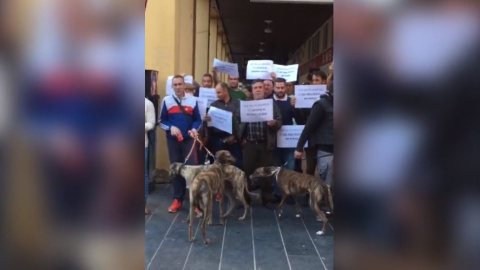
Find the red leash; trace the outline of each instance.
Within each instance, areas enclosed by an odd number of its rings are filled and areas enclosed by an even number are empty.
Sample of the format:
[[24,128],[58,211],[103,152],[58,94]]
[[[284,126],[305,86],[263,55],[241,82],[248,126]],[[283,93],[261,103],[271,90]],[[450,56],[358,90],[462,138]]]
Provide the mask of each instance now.
[[191,149],[189,153],[185,159],[184,164],[184,166],[192,154],[195,147],[196,141],[195,139],[194,142],[192,145]]

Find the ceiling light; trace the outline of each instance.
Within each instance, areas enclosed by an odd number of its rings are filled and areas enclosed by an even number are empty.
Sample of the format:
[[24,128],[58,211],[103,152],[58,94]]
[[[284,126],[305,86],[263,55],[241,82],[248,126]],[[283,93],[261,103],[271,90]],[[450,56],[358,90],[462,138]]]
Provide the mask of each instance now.
[[260,47],[259,52],[264,52],[264,50],[265,49],[261,48]]
[[267,26],[264,31],[264,32],[268,34],[272,33],[272,31],[270,27],[268,26]]

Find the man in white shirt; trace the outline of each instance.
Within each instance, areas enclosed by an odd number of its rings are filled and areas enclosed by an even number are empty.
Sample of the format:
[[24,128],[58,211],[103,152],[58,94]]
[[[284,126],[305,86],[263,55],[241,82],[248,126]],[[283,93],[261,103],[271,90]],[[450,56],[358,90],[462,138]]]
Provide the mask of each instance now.
[[145,214],[149,214],[150,212],[146,206],[146,202],[148,194],[149,184],[148,151],[148,146],[149,142],[148,139],[147,132],[155,128],[155,110],[154,106],[152,102],[146,98],[145,99]]

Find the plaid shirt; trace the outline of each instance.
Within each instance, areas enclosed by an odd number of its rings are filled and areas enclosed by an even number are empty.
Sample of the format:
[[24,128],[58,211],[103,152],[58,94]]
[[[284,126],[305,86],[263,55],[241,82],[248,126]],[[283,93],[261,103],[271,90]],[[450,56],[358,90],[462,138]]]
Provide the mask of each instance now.
[[247,140],[250,141],[265,141],[267,138],[267,126],[266,122],[254,122],[248,124],[247,133]]

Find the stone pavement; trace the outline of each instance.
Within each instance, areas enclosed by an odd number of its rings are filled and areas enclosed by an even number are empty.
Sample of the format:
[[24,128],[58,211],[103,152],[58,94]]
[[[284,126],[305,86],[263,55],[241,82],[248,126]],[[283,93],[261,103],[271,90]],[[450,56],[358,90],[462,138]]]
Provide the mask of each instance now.
[[170,184],[156,185],[155,190],[150,194],[147,202],[152,214],[145,217],[145,265],[147,270],[179,270],[188,269],[201,270],[226,269],[250,270],[287,270],[291,269],[306,270],[333,269],[333,221],[331,220],[324,236],[319,236],[314,233],[321,229],[321,222],[317,221],[309,207],[303,207],[303,213],[301,218],[296,218],[293,205],[285,204],[283,218],[278,218],[275,211],[263,207],[260,202],[254,201],[246,219],[242,221],[237,220],[243,213],[243,209],[235,209],[226,220],[225,226],[218,225],[218,204],[214,203],[213,225],[207,228],[207,238],[211,239],[208,245],[203,244],[199,223],[199,219],[195,219],[193,228],[196,235],[194,243],[188,242],[188,224],[183,222],[188,214],[188,203],[177,213],[168,213],[167,209],[172,200],[172,189]]

